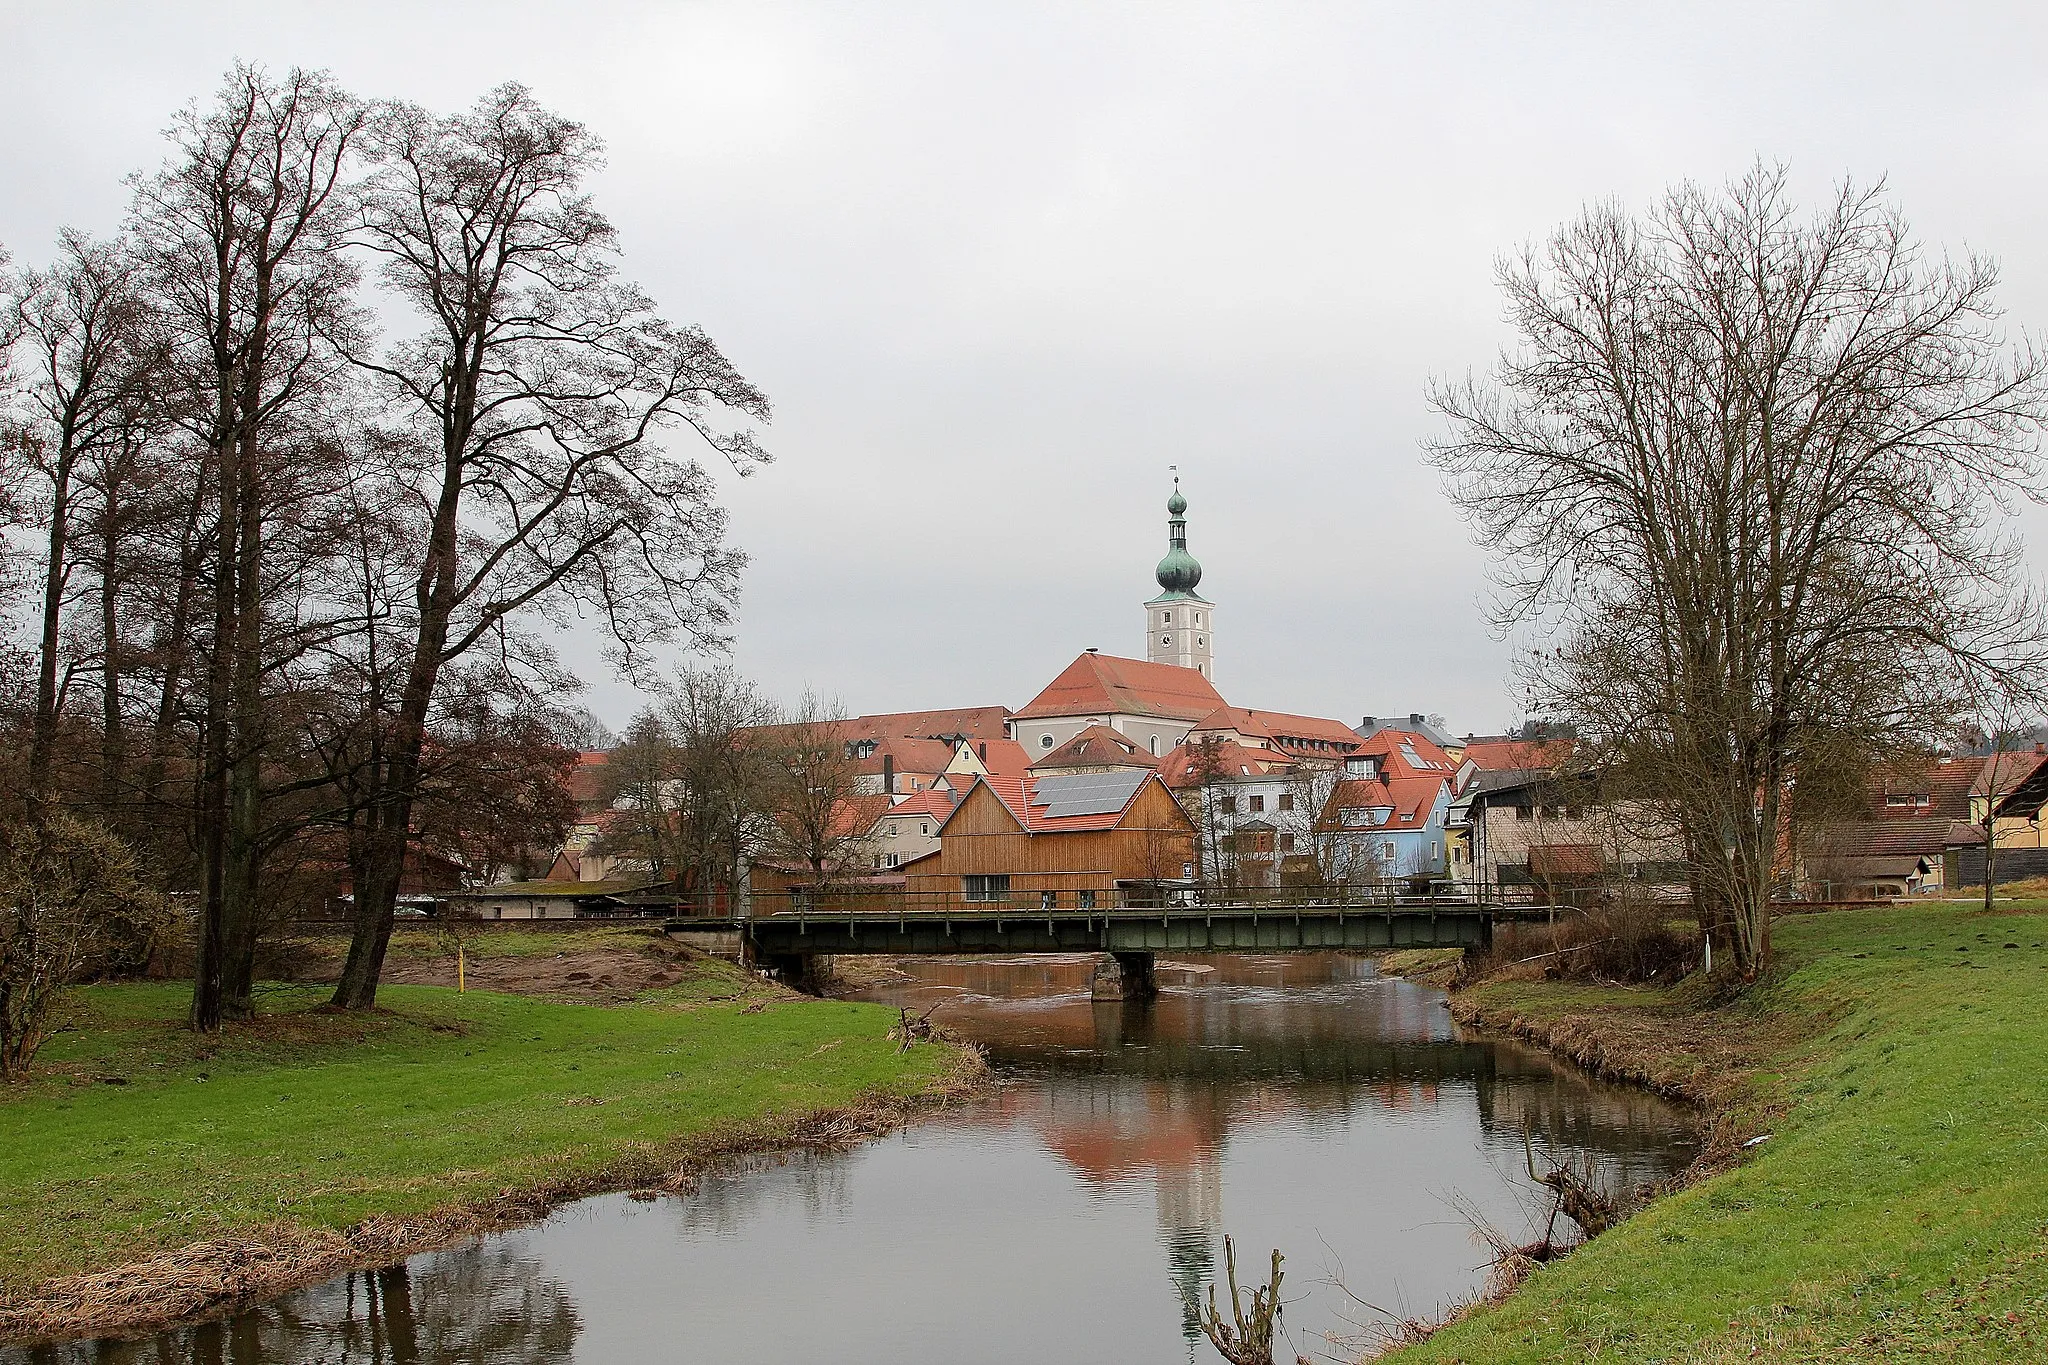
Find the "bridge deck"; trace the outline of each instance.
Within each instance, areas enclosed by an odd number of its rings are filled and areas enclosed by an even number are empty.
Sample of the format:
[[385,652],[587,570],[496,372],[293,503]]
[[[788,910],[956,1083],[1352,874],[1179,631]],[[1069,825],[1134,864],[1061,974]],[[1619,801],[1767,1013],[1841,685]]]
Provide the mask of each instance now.
[[669,928],[739,931],[763,954],[794,956],[867,954],[894,955],[999,953],[1384,951],[1407,948],[1482,948],[1490,945],[1494,908],[1472,904],[1380,907],[1308,905],[1186,906],[1085,911],[1004,909],[987,911],[874,913],[785,911],[739,918],[681,918],[668,921]]

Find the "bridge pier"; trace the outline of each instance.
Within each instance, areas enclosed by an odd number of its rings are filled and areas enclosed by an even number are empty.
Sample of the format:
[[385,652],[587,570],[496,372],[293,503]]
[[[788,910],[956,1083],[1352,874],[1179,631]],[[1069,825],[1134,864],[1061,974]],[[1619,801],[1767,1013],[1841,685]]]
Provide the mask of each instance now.
[[[812,995],[820,994],[820,960],[815,954],[769,953],[759,955],[761,964],[770,970],[777,981],[803,994]],[[827,957],[823,963],[830,963]]]
[[1154,954],[1147,952],[1115,952],[1101,955],[1091,976],[1090,987],[1091,998],[1098,1000],[1148,1000],[1157,995]]

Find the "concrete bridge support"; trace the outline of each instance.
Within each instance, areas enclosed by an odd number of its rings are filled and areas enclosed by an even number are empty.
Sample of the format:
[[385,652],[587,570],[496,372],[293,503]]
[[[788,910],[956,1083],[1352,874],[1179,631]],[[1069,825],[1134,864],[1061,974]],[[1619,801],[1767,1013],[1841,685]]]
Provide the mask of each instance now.
[[830,958],[807,954],[760,954],[760,964],[770,970],[779,982],[803,994],[816,995],[821,993],[820,981],[830,968]]
[[1090,986],[1091,998],[1098,1000],[1148,1000],[1157,995],[1154,954],[1147,952],[1114,952],[1100,956],[1092,974]]

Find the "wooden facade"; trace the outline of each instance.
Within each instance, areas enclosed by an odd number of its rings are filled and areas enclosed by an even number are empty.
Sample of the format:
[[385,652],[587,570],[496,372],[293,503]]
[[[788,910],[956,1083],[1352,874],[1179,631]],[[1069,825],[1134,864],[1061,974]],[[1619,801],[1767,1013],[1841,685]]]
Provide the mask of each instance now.
[[[1091,900],[1106,909],[1119,882],[1177,880],[1195,874],[1194,824],[1157,777],[1147,780],[1119,815],[1102,817],[1098,827],[1027,830],[988,784],[977,782],[939,832],[939,850],[900,867],[913,902],[960,901],[963,909],[1016,905],[1082,909]],[[1008,878],[1000,893],[992,889],[987,878]]]

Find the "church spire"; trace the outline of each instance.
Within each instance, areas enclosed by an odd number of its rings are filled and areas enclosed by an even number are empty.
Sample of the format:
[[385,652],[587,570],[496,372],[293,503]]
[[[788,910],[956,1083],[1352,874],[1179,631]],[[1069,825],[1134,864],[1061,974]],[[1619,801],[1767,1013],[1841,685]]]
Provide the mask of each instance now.
[[1156,578],[1164,593],[1170,596],[1193,595],[1202,575],[1201,565],[1187,550],[1186,524],[1184,515],[1187,504],[1179,489],[1179,482],[1176,474],[1173,491],[1167,502],[1169,517],[1169,551],[1156,568]]
[[1195,592],[1203,575],[1200,563],[1188,552],[1185,516],[1187,503],[1180,490],[1178,476],[1166,505],[1169,516],[1169,551],[1157,566],[1156,577],[1162,593],[1145,604],[1148,642],[1147,658],[1152,662],[1193,669],[1213,680],[1213,606]]

